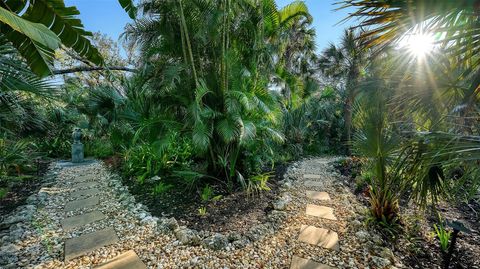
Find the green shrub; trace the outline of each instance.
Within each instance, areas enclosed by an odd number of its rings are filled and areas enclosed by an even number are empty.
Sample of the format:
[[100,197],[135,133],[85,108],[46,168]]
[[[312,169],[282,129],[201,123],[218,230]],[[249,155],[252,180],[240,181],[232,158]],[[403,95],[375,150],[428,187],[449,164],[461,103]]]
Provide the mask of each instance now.
[[171,184],[167,184],[163,182],[158,182],[152,189],[152,194],[156,196],[160,196],[165,194],[166,193],[174,187],[175,186]]
[[0,199],[4,198],[8,193],[9,190],[6,188],[0,188]]
[[85,156],[88,157],[93,157],[103,159],[112,156],[114,153],[113,147],[109,140],[103,139],[96,139],[94,140],[85,141],[84,143],[85,151]]
[[182,137],[176,133],[172,133],[169,137],[157,141],[153,143],[140,143],[126,150],[124,154],[124,162],[123,171],[126,176],[135,178],[141,185],[147,179],[160,174],[166,177],[174,177],[174,171],[189,171],[192,158],[193,150],[189,139]]
[[36,154],[34,150],[34,144],[26,140],[21,140],[15,141],[5,138],[0,138],[0,175],[18,175],[30,166],[35,158]]
[[444,227],[442,223],[439,223],[438,226],[435,224],[433,225],[436,235],[436,236],[439,241],[440,248],[443,253],[446,253],[448,250],[449,243],[451,235],[451,231],[447,231]]

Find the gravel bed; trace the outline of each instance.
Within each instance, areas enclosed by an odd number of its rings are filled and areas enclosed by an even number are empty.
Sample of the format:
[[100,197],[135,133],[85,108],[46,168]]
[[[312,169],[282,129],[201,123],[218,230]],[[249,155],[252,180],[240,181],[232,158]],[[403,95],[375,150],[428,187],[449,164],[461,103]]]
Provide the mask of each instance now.
[[[43,187],[39,193],[29,198],[30,208],[20,208],[6,220],[12,222],[9,229],[0,231],[0,268],[87,268],[104,262],[128,250],[134,250],[148,268],[288,268],[293,254],[339,268],[404,268],[401,263],[394,258],[390,250],[382,246],[383,242],[378,235],[370,234],[365,227],[364,213],[366,209],[342,183],[341,176],[328,164],[336,158],[322,158],[306,159],[292,164],[287,170],[279,197],[291,197],[280,210],[286,213],[286,217],[281,220],[276,220],[275,232],[265,233],[253,242],[248,243],[241,247],[229,241],[221,250],[214,250],[201,245],[196,246],[184,245],[173,232],[160,229],[161,220],[151,216],[144,206],[135,202],[134,198],[122,184],[117,175],[112,174],[99,162],[81,166],[63,167],[53,164],[47,176],[53,180],[50,186]],[[113,227],[120,239],[118,243],[98,249],[86,256],[63,262],[64,240],[107,227]],[[71,199],[68,194],[74,177],[85,174],[93,174],[98,182],[97,188],[101,191],[99,206],[87,210],[65,213],[62,208]],[[300,228],[303,224],[330,229],[338,233],[340,241],[340,251],[332,251],[297,241]],[[63,218],[98,209],[108,217],[75,230],[65,232],[61,227],[60,222]],[[304,173],[321,175],[323,187],[307,188],[311,190],[326,191],[330,194],[331,201],[308,201],[305,196],[306,188],[302,185]],[[338,222],[304,215],[307,202],[333,207]],[[199,232],[201,239],[212,235],[211,233]],[[27,216],[16,223],[14,217]]]

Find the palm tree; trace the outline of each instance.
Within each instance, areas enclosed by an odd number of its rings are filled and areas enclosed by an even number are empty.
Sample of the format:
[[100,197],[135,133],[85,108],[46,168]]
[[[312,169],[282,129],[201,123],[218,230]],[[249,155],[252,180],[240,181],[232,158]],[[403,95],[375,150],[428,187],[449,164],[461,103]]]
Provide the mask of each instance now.
[[368,51],[363,48],[359,41],[359,37],[363,34],[361,32],[350,29],[345,30],[339,45],[337,46],[332,44],[323,51],[318,62],[320,70],[327,76],[343,81],[345,90],[344,113],[345,141],[346,141],[348,154],[350,154],[350,144],[352,133],[352,107],[358,92],[358,86],[364,70],[367,64]]
[[[358,27],[368,29],[359,36],[358,40],[363,47],[371,49],[379,55],[391,54],[388,48],[397,45],[406,35],[420,32],[435,35],[437,50],[423,62],[413,59],[405,62],[406,55],[400,49],[392,62],[395,68],[388,68],[383,79],[392,82],[389,93],[394,92],[395,98],[391,99],[392,113],[396,115],[395,121],[403,125],[399,130],[402,140],[395,155],[396,163],[389,172],[399,178],[405,189],[418,204],[425,206],[430,200],[435,205],[441,196],[450,196],[458,193],[462,199],[468,198],[465,194],[477,189],[480,157],[480,143],[478,125],[480,121],[479,112],[480,90],[480,59],[477,55],[480,48],[478,1],[469,0],[453,1],[443,0],[439,1],[423,0],[414,1],[344,0],[342,8],[353,7],[358,9],[348,17],[359,19]],[[460,176],[453,176],[455,169],[462,171]],[[463,191],[449,192],[455,186]],[[404,65],[409,62],[415,62],[415,65]]]
[[407,0],[393,1],[369,0],[345,0],[340,8],[352,7],[358,9],[348,17],[360,19],[357,27],[368,30],[361,34],[362,45],[373,48],[378,52],[383,51],[390,46],[399,42],[406,33],[419,31],[436,36],[436,43],[442,47],[443,52],[453,63],[450,67],[456,69],[460,67],[464,72],[457,72],[457,80],[468,80],[470,84],[465,93],[462,106],[465,112],[474,112],[475,106],[480,100],[480,58],[476,57],[477,53],[480,49],[480,27],[477,23],[480,18],[478,1],[472,0],[462,0],[456,1],[442,0],[438,1],[426,0],[411,1]]
[[[127,42],[134,43],[139,47],[142,61],[147,71],[146,76],[154,100],[168,115],[172,115],[183,124],[182,132],[190,134],[199,157],[207,162],[208,172],[212,176],[225,178],[231,188],[234,178],[243,178],[243,174],[249,174],[247,156],[253,144],[264,145],[272,140],[281,141],[284,137],[278,132],[280,109],[276,96],[268,91],[269,80],[276,74],[276,54],[283,33],[292,28],[296,19],[301,17],[310,18],[304,2],[297,1],[278,11],[274,0],[264,1],[233,1],[229,0],[215,1],[201,1],[183,0],[181,1],[145,1],[139,10],[143,10],[134,23],[127,26],[124,36]],[[261,154],[266,154],[266,148]]]

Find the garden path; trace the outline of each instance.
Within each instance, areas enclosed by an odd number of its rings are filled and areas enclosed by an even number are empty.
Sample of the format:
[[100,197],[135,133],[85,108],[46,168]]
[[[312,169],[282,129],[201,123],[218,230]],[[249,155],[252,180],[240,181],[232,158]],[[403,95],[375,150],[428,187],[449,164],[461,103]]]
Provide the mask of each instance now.
[[[289,204],[276,215],[283,216],[274,232],[270,230],[256,241],[248,241],[242,248],[233,243],[227,243],[224,249],[214,250],[201,245],[184,245],[175,233],[163,232],[159,219],[152,217],[147,208],[136,201],[117,175],[108,171],[102,163],[96,161],[82,165],[70,166],[59,163],[53,164],[48,175],[51,179],[32,199],[33,209],[36,209],[30,222],[19,223],[5,236],[0,232],[1,242],[10,242],[0,249],[0,255],[6,253],[11,265],[4,268],[93,268],[168,268],[202,268],[206,269],[221,268],[269,268],[316,269],[339,268],[393,268],[393,257],[380,255],[386,251],[375,242],[375,236],[369,234],[363,226],[360,212],[366,209],[345,186],[342,177],[331,167],[336,158],[313,158],[299,161],[290,165],[283,177],[281,193],[290,197]],[[199,231],[200,238],[205,238],[205,231]]]
[[[339,242],[338,234],[331,230],[323,228],[318,228],[314,226],[302,225],[299,233],[298,240],[302,242],[337,251],[339,250]],[[330,220],[337,220],[333,212],[334,208],[313,204],[307,203],[305,214],[309,216],[318,217]],[[298,256],[293,256],[290,268],[293,269],[327,269],[334,268],[327,265],[316,262],[312,260],[303,258]],[[303,184],[305,187],[314,189],[317,188],[322,189],[323,185],[321,181],[322,179],[321,175],[313,174],[303,174]],[[325,191],[305,190],[305,196],[306,200],[323,201],[330,201],[331,199],[329,194]]]
[[[99,205],[100,200],[98,195],[102,195],[102,190],[98,188],[98,179],[93,171],[86,169],[83,173],[63,182],[70,191],[66,195],[72,200],[64,205],[64,210],[66,214],[71,213],[73,215],[60,221],[63,229],[69,231],[82,228],[89,224],[107,218],[101,211],[95,209]],[[119,239],[113,227],[109,227],[104,229],[94,231],[70,238],[65,241],[64,256],[64,260],[67,261],[84,255],[90,252],[112,244],[117,243]],[[111,268],[124,269],[144,269],[146,267],[134,251],[129,250],[106,262],[94,268],[103,269]],[[95,210],[86,212],[89,208]]]

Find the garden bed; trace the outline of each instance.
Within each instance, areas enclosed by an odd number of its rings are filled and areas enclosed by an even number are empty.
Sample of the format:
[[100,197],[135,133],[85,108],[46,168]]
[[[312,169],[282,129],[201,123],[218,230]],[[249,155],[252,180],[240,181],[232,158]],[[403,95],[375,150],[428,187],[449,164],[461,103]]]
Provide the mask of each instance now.
[[[13,182],[6,182],[9,186],[0,186],[3,189],[8,192],[4,196],[0,198],[0,216],[4,216],[7,215],[14,210],[19,206],[25,204],[26,200],[29,196],[37,191],[41,187],[42,181],[41,179],[47,170],[49,162],[43,162],[38,164],[37,170],[35,174],[29,175],[25,175],[18,177],[12,177]],[[8,178],[7,181],[11,181]]]
[[[221,194],[222,198],[217,201],[213,201],[205,202],[200,199],[200,193],[195,191],[188,191],[176,187],[161,195],[154,195],[145,191],[145,186],[136,184],[131,180],[123,179],[123,183],[128,186],[130,191],[135,197],[138,202],[146,205],[153,216],[160,217],[172,217],[176,219],[180,225],[186,226],[192,229],[210,232],[228,233],[233,232],[242,234],[246,232],[253,226],[265,222],[268,214],[273,209],[272,205],[273,201],[277,199],[279,187],[277,182],[281,180],[289,164],[278,165],[275,170],[274,176],[268,181],[269,191],[264,191],[260,194],[248,195],[244,192],[239,190],[231,194],[226,193],[216,192],[216,194]],[[107,166],[114,167],[118,165],[118,161],[107,159],[105,162]],[[205,208],[205,214],[199,212],[199,208]],[[211,186],[215,189],[220,189],[215,186]]]
[[[434,232],[433,225],[438,221],[430,211],[421,212],[411,203],[401,208],[401,231],[397,236],[396,242],[390,240],[390,244],[396,256],[400,257],[409,268],[441,268],[442,264],[442,258],[440,254],[439,244]],[[438,210],[443,217],[452,220],[457,220],[463,223],[472,231],[470,234],[460,233],[455,248],[450,268],[480,268],[480,202],[474,200],[455,206],[451,206],[446,202],[439,203]],[[345,183],[356,196],[359,201],[368,206],[368,188],[358,177],[361,171],[361,160],[354,158],[339,162],[334,166],[338,171],[348,179]],[[406,204],[405,200],[400,202]]]

